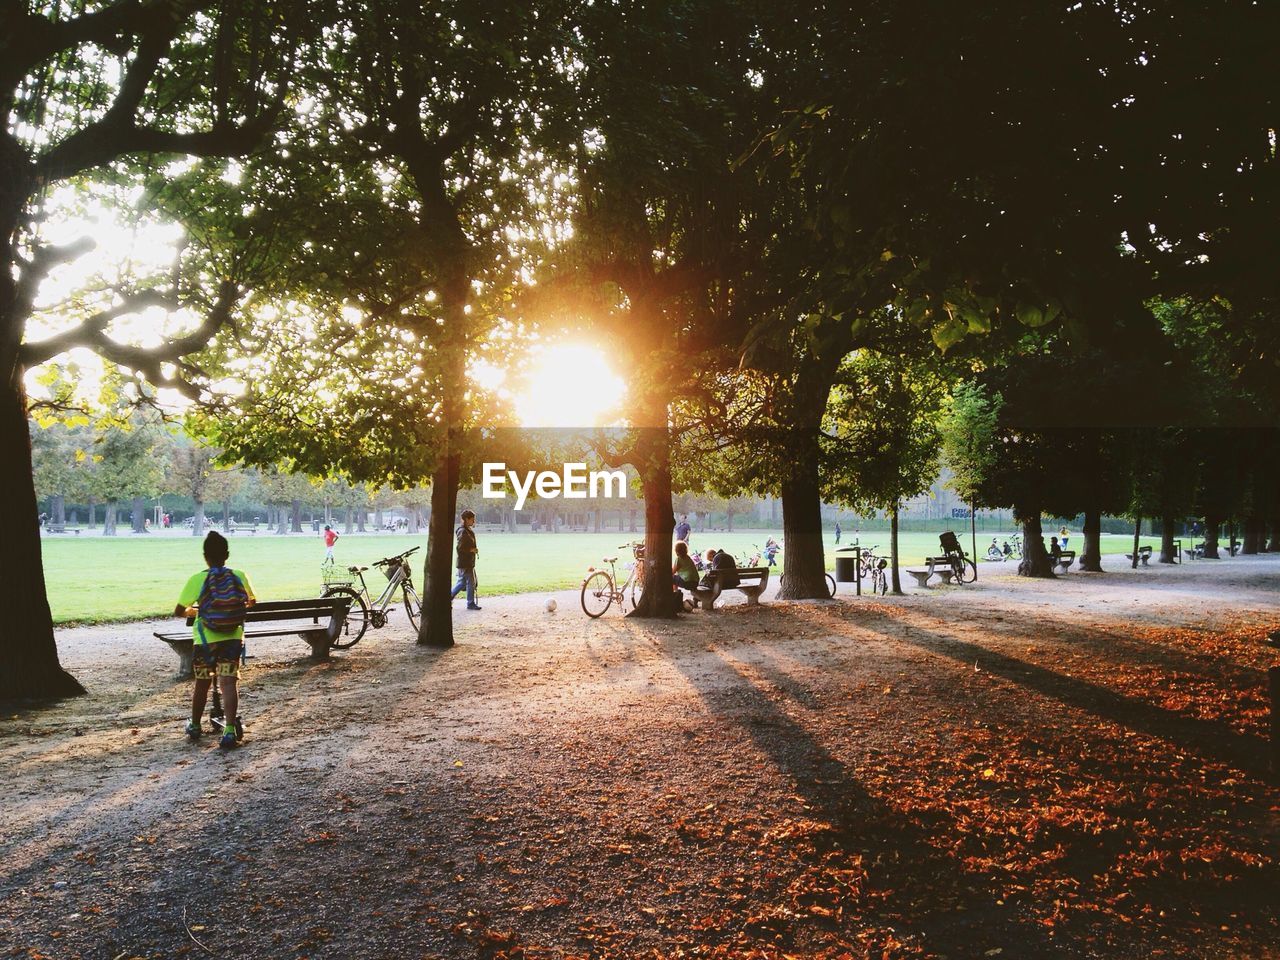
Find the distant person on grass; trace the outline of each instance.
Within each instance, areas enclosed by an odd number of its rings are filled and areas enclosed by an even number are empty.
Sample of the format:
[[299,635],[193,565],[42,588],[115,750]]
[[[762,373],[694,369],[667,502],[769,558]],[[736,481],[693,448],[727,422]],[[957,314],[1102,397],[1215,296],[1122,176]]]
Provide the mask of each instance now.
[[241,570],[233,570],[225,566],[229,555],[229,545],[225,537],[215,531],[209,533],[204,540],[203,551],[207,569],[192,575],[183,587],[174,610],[174,615],[195,619],[193,629],[195,682],[190,717],[185,734],[193,742],[200,738],[202,716],[210,686],[216,677],[221,693],[227,724],[219,745],[223,750],[236,747],[243,734],[239,716],[237,683],[243,644],[244,613],[257,601],[247,575]]
[[841,524],[837,521],[834,526],[834,541],[837,545],[840,543],[842,532]]
[[340,535],[329,525],[325,524],[323,532],[323,536],[326,549],[324,563],[331,565],[335,564],[334,547]]
[[678,541],[682,541],[688,544],[690,539],[691,529],[687,515],[682,515],[674,530],[675,538]]
[[1068,545],[1070,534],[1069,528],[1065,525],[1060,528],[1059,535],[1060,545],[1062,549],[1066,549]]
[[474,531],[475,513],[469,509],[463,511],[461,515],[462,525],[456,530],[457,556],[457,568],[458,578],[451,594],[451,600],[457,597],[458,593],[466,589],[467,610],[481,610],[476,600],[477,580],[475,567],[478,548]]

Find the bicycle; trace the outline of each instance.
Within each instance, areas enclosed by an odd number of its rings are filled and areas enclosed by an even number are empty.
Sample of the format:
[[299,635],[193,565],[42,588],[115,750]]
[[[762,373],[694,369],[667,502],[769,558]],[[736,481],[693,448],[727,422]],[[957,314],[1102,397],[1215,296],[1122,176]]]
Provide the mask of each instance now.
[[[333,648],[343,650],[354,646],[363,636],[371,624],[376,630],[386,625],[389,607],[397,590],[401,591],[403,605],[409,620],[415,630],[420,629],[421,600],[412,583],[412,575],[407,558],[421,548],[415,547],[406,552],[374,562],[372,567],[383,567],[388,583],[376,601],[371,600],[371,595],[363,576],[370,566],[351,566],[345,569],[346,576],[331,568],[322,568],[325,584],[322,597],[345,596],[350,598],[350,605],[338,638],[332,644]],[[355,589],[353,577],[359,580],[359,590]]]
[[626,578],[619,585],[616,575],[617,557],[603,558],[602,562],[610,565],[608,570],[598,569],[594,566],[589,567],[582,585],[580,603],[585,614],[592,619],[602,616],[615,601],[624,609],[628,597],[633,610],[643,589],[644,571],[644,541],[636,541],[620,545],[620,549],[631,549],[635,561],[629,565]]
[[[837,591],[837,582],[831,573],[826,573],[825,576],[827,587],[828,598],[834,598]],[[781,588],[785,579],[785,572],[778,577],[779,588]]]
[[954,532],[949,531],[939,536],[940,544],[944,552],[944,556],[951,566],[953,579],[957,583],[973,583],[977,577],[977,566],[964,552]]
[[862,567],[863,575],[870,577],[870,591],[872,595],[878,594],[882,596],[887,595],[888,585],[886,570],[889,562],[887,558],[876,556],[873,551],[878,545],[861,550]]

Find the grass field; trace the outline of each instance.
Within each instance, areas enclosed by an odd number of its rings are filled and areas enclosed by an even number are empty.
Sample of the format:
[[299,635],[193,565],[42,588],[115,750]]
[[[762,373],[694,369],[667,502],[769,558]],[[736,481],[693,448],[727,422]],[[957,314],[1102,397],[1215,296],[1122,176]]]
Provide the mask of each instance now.
[[[199,539],[175,533],[123,534],[115,538],[54,536],[43,541],[45,575],[55,624],[123,621],[169,615],[184,579],[203,567]],[[625,533],[502,534],[479,532],[479,574],[481,596],[570,588],[581,582],[586,567],[606,556],[630,557],[629,551],[618,547],[629,539]],[[232,537],[231,564],[248,572],[260,599],[281,599],[318,595],[323,545],[316,535]],[[336,550],[339,565],[362,564],[427,543],[425,532],[420,535],[352,535],[341,539]],[[696,533],[691,540],[694,549],[723,548],[740,557],[754,552],[753,544],[763,544],[770,531]],[[939,549],[937,533],[904,533],[899,537],[903,565],[915,564]],[[1130,536],[1103,537],[1103,552],[1121,552],[1132,543]],[[887,553],[888,534],[863,536],[864,545],[878,544]],[[414,558],[415,581],[421,586],[422,550]],[[372,592],[382,587],[377,570],[366,575]],[[829,569],[834,567],[834,546],[828,533],[827,558]],[[980,556],[992,534],[978,535]],[[1157,538],[1143,537],[1143,542],[1158,546]],[[785,548],[778,561],[785,566]],[[1070,546],[1080,549],[1078,536]],[[771,534],[781,540],[780,530]]]

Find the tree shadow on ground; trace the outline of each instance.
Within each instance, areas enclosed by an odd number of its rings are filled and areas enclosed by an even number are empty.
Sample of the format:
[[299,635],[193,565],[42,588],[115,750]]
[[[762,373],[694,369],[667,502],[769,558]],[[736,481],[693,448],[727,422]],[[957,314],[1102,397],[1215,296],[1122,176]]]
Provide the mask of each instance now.
[[[816,703],[811,694],[792,679],[764,665],[760,670],[780,695],[774,700],[737,665],[717,656],[715,676],[693,668],[693,664],[672,655],[674,663],[711,712],[745,734],[791,783],[815,816],[829,821],[833,830],[821,843],[867,869],[867,891],[841,925],[841,936],[856,935],[860,922],[877,927],[879,935],[893,937],[887,931],[917,935],[922,948],[973,957],[1012,943],[1020,944],[1020,956],[1061,956],[1064,948],[1039,924],[997,904],[1001,894],[981,876],[965,871],[960,864],[928,843],[929,830],[903,817],[867,791],[854,772],[781,706],[795,691],[801,702]],[[891,954],[891,943],[879,945]]]

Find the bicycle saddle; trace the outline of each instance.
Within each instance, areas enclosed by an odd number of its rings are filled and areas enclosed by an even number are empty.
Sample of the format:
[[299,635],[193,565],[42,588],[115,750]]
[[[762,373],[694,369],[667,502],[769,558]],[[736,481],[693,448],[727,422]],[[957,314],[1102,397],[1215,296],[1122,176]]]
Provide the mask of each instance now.
[[369,568],[366,566],[349,566],[348,571],[352,573],[358,573],[367,571]]
[[602,558],[602,562],[607,563],[614,563],[618,559],[616,556],[611,558],[609,557]]

